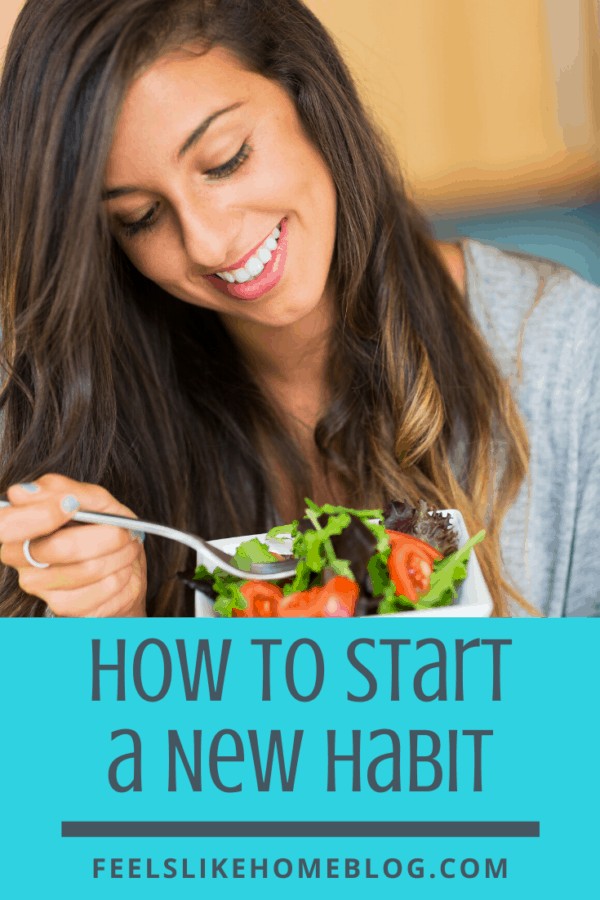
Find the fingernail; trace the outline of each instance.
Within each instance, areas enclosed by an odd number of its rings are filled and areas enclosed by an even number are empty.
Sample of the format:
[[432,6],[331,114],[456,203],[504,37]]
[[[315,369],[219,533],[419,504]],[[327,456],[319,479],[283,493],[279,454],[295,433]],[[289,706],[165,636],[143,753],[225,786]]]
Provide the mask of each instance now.
[[80,508],[80,504],[76,497],[72,495],[66,495],[61,501],[61,508],[66,512],[72,512]]
[[26,483],[19,483],[19,487],[29,493],[34,493],[40,490],[40,486],[33,482],[28,482]]
[[129,532],[132,540],[137,540],[141,543],[144,543],[145,539],[145,533],[139,530],[131,529]]

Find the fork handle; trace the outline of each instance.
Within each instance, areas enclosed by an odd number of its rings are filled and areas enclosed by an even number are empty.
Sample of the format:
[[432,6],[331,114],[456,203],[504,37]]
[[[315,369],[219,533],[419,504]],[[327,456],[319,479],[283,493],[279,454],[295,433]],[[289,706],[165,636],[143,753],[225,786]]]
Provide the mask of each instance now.
[[[251,580],[276,580],[295,575],[295,568],[291,568],[287,571],[268,573],[259,573],[241,570],[228,562],[229,556],[216,548],[214,548],[200,537],[166,526],[131,517],[119,516],[111,514],[79,510],[72,517],[70,521],[86,524],[109,525],[126,528],[176,541],[185,545],[196,551],[204,560],[235,576]],[[0,508],[11,506],[5,495],[0,495]]]

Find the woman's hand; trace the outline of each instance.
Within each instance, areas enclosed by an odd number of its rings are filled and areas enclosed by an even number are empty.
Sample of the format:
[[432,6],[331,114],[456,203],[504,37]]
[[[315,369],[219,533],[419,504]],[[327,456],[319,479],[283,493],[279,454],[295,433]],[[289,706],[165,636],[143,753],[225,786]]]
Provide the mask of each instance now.
[[[18,570],[20,587],[28,594],[41,598],[57,617],[130,617],[146,615],[146,560],[141,537],[132,531],[112,526],[87,525],[63,527],[78,509],[128,516],[134,515],[129,509],[118,502],[104,489],[96,485],[77,482],[60,475],[47,474],[30,484],[11,486],[7,493],[12,506],[0,510],[0,561]],[[26,559],[23,543],[30,539],[29,551],[34,561],[50,564],[44,568],[35,567]]]

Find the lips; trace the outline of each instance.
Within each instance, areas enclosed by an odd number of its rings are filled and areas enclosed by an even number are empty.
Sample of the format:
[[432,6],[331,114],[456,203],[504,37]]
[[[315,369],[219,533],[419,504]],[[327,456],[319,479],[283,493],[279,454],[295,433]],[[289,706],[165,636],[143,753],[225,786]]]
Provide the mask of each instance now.
[[[279,226],[280,234],[277,240],[277,247],[272,252],[271,258],[265,265],[260,274],[243,283],[228,283],[217,275],[207,275],[203,277],[214,287],[222,293],[239,300],[248,301],[259,299],[278,284],[283,275],[287,254],[287,239],[288,235],[287,220],[283,219]],[[231,266],[219,271],[230,273],[245,267],[246,263],[253,257],[265,242],[269,234],[263,240]]]
[[[254,256],[267,239],[272,232],[270,232],[265,238],[243,257],[241,258],[229,267],[219,271],[229,272],[233,272],[238,269],[244,267],[249,260]],[[280,228],[281,223],[276,227]]]

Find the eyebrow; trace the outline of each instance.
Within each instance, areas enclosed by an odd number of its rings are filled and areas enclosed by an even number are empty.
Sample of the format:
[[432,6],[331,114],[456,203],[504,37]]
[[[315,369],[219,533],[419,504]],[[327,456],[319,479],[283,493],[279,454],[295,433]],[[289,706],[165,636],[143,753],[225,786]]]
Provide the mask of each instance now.
[[[202,137],[213,122],[222,116],[242,106],[244,101],[239,101],[225,108],[218,110],[207,117],[194,129],[177,152],[177,159],[181,160],[184,156]],[[132,187],[120,187],[118,188],[104,190],[102,193],[102,200],[110,200],[125,195],[137,192],[140,189]]]

